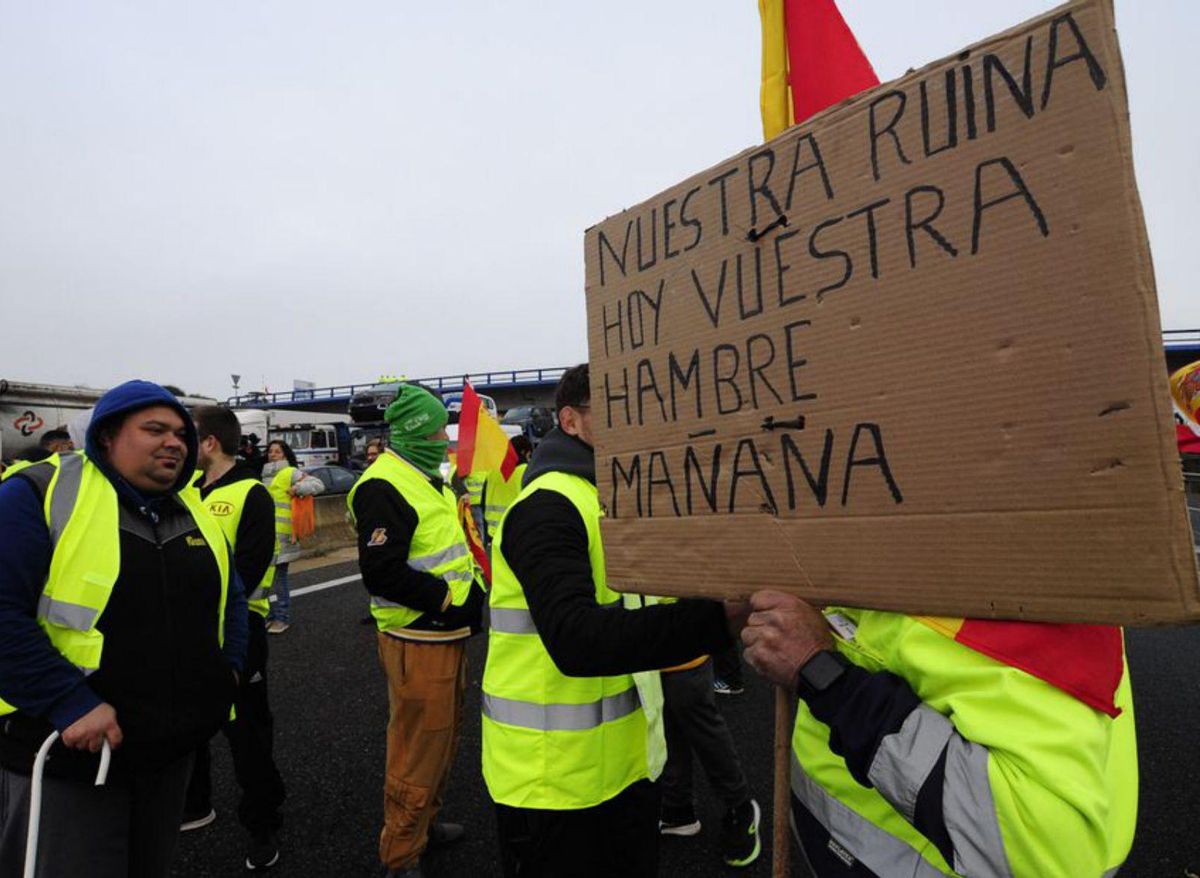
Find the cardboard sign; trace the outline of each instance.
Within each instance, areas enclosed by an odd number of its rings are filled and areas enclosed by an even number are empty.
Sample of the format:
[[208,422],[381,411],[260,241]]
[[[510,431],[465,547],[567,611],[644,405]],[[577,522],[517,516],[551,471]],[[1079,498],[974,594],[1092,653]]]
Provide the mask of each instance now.
[[609,581],[622,589],[663,594],[742,595],[769,586],[816,601],[931,614],[1139,624],[1200,619],[1200,590],[1176,453],[1150,256],[1133,171],[1122,65],[1109,0],[1083,0],[1066,6],[840,105],[587,230],[585,244],[593,417]]

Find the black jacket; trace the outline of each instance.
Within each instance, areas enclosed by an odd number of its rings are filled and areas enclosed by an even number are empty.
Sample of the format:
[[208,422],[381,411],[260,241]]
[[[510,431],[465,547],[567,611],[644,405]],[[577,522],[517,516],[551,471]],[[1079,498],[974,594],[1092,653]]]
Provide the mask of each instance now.
[[[633,610],[602,609],[597,603],[588,550],[586,525],[573,504],[556,491],[538,490],[508,511],[501,542],[504,558],[520,581],[537,631],[560,672],[570,676],[605,676],[669,667],[727,647],[731,641],[722,604],[707,600],[685,600]],[[525,486],[544,473],[556,471],[577,475],[595,483],[594,450],[580,440],[556,429],[538,446],[524,476]]]

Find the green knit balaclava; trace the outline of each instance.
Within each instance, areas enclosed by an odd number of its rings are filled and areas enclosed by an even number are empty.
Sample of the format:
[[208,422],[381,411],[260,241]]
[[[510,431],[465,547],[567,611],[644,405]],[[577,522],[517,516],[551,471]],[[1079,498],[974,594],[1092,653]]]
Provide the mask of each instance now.
[[447,440],[430,440],[425,437],[442,429],[448,423],[448,412],[439,398],[420,386],[400,383],[395,400],[387,408],[384,416],[390,427],[390,445],[394,451],[429,475],[434,476],[440,475],[439,468],[445,458],[449,443]]

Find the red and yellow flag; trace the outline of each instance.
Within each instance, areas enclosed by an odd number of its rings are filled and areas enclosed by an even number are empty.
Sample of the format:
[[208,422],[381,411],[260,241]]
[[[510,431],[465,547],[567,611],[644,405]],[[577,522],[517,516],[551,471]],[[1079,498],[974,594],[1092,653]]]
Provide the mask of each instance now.
[[854,94],[879,84],[879,79],[833,0],[758,0],[762,29],[762,80],[760,99],[765,139],[770,140],[789,127]]
[[1200,360],[1178,370],[1170,376],[1171,395],[1175,411],[1177,444],[1181,453],[1200,454]]
[[1069,694],[1091,707],[1115,718],[1121,711],[1115,704],[1115,695],[1124,671],[1123,639],[1120,628],[1108,626],[933,617],[915,617],[922,623],[957,642],[1006,665],[1020,669]]
[[464,383],[455,463],[458,474],[464,477],[474,472],[485,472],[500,471],[507,480],[518,463],[518,457],[508,437],[498,423],[488,412],[470,384]]
[[467,493],[458,498],[457,509],[459,523],[468,542],[468,546],[475,561],[482,572],[488,587],[491,583],[491,572],[490,561],[487,550],[483,547],[483,542],[471,511],[471,505]]

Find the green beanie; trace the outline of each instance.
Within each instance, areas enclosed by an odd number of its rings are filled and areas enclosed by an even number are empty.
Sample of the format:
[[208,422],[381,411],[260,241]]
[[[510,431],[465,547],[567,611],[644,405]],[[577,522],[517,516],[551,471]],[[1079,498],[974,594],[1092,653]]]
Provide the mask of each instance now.
[[449,443],[445,440],[431,440],[424,438],[440,430],[447,424],[449,415],[441,399],[420,386],[400,383],[395,400],[386,409],[384,417],[391,427],[390,444],[393,450],[431,476],[436,476],[446,453]]
[[436,396],[424,388],[414,384],[400,384],[395,399],[386,409],[384,416],[390,426],[393,439],[416,439],[423,438],[439,430],[448,423],[448,413],[442,401]]

